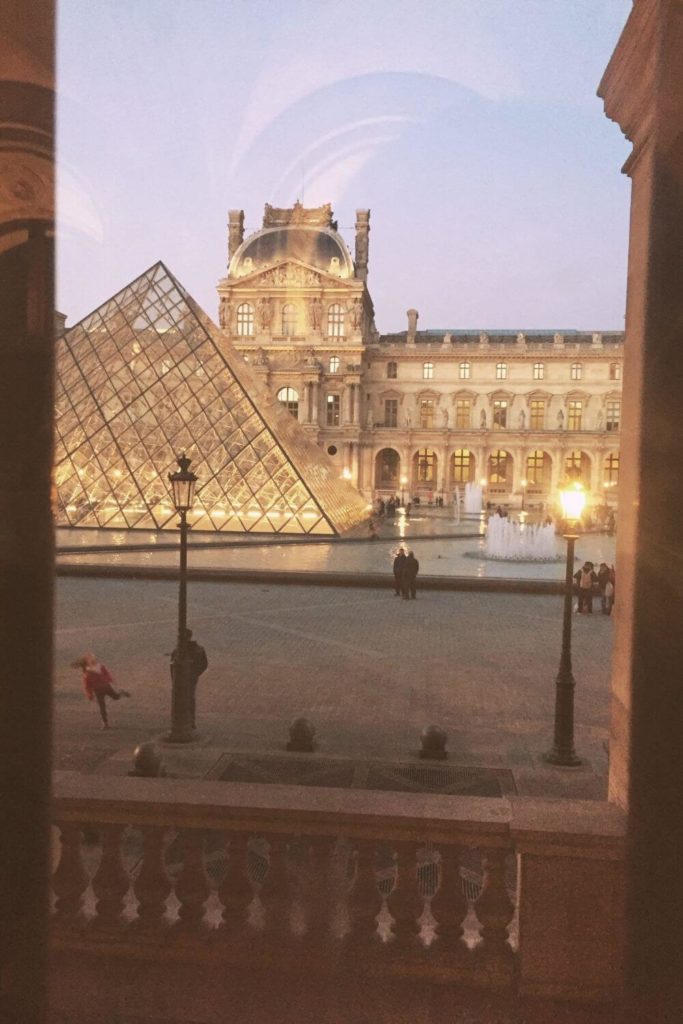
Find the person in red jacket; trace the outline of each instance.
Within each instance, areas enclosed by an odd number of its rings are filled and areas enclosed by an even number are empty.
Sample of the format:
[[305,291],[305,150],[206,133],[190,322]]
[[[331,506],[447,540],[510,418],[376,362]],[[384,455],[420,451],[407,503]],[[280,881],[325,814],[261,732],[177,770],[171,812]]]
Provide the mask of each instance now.
[[108,729],[109,727],[106,703],[106,696],[116,701],[122,697],[130,697],[130,693],[123,689],[116,690],[113,686],[113,678],[105,665],[99,662],[93,653],[88,653],[72,663],[72,667],[76,667],[82,670],[82,679],[85,694],[88,700],[96,699],[102,720],[102,729]]

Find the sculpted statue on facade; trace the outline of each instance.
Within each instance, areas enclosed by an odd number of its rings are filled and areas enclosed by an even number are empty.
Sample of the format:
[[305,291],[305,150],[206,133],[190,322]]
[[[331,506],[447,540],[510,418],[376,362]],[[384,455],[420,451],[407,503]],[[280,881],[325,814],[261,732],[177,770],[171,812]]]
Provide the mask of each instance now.
[[272,303],[270,298],[263,297],[258,300],[257,307],[257,312],[259,327],[260,331],[268,331],[272,322],[273,311],[272,308]]
[[480,429],[486,429],[487,423],[486,411],[482,408],[480,415]]
[[597,420],[597,430],[603,430],[604,424],[604,416],[603,411],[601,408],[598,413]]
[[564,336],[560,333],[555,333],[553,340],[555,345],[564,345]]
[[372,429],[374,425],[373,412],[372,406],[368,405],[366,417],[366,423],[368,429]]
[[449,413],[447,408],[442,409],[442,417],[443,427],[447,429],[449,422]]
[[228,298],[224,297],[221,299],[220,320],[220,325],[227,330],[231,330],[232,322],[233,308],[232,304]]
[[524,333],[520,331],[517,335],[516,340],[517,344],[522,345],[526,343],[526,338]]
[[259,347],[256,351],[253,357],[252,361],[252,365],[257,366],[268,366],[268,360],[265,352],[263,348]]
[[559,409],[557,416],[557,426],[558,430],[564,430],[564,413],[562,409]]
[[359,330],[362,322],[362,300],[357,296],[353,301],[350,311],[352,326],[354,330]]
[[322,303],[319,297],[314,297],[309,300],[309,309],[308,307],[310,328],[314,331],[319,331],[321,327],[322,309]]
[[519,428],[524,431],[526,424],[526,414],[523,408],[519,414]]
[[488,335],[484,332],[479,333],[479,344],[482,345],[487,345],[489,341]]
[[407,409],[405,416],[405,424],[407,429],[411,429],[412,419],[410,409]]

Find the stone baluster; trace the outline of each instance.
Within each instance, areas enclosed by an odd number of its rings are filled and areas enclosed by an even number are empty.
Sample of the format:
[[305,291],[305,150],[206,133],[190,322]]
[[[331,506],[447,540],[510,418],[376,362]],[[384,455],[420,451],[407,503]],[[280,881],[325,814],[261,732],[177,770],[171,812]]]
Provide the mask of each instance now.
[[325,838],[314,838],[306,841],[308,854],[304,866],[304,871],[301,876],[300,900],[303,910],[306,929],[304,939],[307,944],[316,949],[331,941],[331,922],[332,910],[338,895],[332,892],[333,882],[331,867],[336,840]]
[[415,951],[422,948],[419,942],[421,926],[418,921],[424,910],[425,901],[419,890],[418,883],[416,857],[416,847],[414,843],[402,842],[396,844],[397,873],[395,883],[388,897],[389,908],[394,920],[394,939],[392,946],[396,952],[404,952]]
[[205,932],[205,906],[210,890],[205,869],[204,846],[204,833],[198,829],[186,829],[181,833],[180,840],[183,861],[183,865],[175,886],[175,894],[180,903],[178,912],[179,916],[178,931],[199,936]]
[[511,950],[507,942],[507,928],[511,921],[514,909],[505,884],[505,873],[506,849],[490,848],[484,851],[483,862],[483,882],[481,894],[475,903],[475,910],[481,926],[481,934],[482,942],[479,951],[492,956],[497,956],[511,954]]
[[141,869],[135,883],[135,894],[138,900],[138,916],[133,926],[142,933],[154,934],[168,925],[165,919],[166,903],[172,887],[164,865],[165,835],[165,828],[150,826],[143,829],[143,839],[144,843]]
[[348,904],[351,931],[348,937],[348,947],[353,954],[361,956],[374,953],[379,949],[381,940],[378,931],[378,916],[381,904],[381,899],[377,884],[374,844],[364,843],[357,848],[355,877]]
[[244,941],[244,937],[249,935],[248,918],[248,909],[254,897],[254,891],[248,870],[248,836],[243,833],[230,833],[227,868],[223,880],[218,888],[218,896],[223,907],[222,922],[218,935],[236,939],[241,945]]
[[265,918],[265,937],[276,944],[283,940],[288,940],[291,933],[290,919],[291,913],[289,885],[288,854],[288,845],[286,837],[280,836],[269,837],[268,868],[267,873],[261,887],[260,897],[264,908]]
[[467,952],[464,940],[464,922],[468,912],[468,902],[464,895],[460,870],[460,848],[444,845],[440,850],[441,857],[439,885],[436,894],[432,897],[430,906],[436,921],[437,949],[442,951],[446,956],[451,957],[455,951]]
[[96,826],[99,832],[102,849],[102,855],[99,867],[93,879],[92,885],[96,900],[96,917],[92,926],[104,930],[114,930],[124,927],[124,922],[121,915],[124,908],[124,900],[131,881],[123,866],[121,846],[124,825],[100,823]]
[[53,877],[53,886],[56,896],[54,921],[61,926],[72,926],[85,921],[81,914],[83,897],[88,885],[88,876],[82,861],[82,833],[80,824],[70,822],[58,823],[61,835],[61,853],[59,863]]

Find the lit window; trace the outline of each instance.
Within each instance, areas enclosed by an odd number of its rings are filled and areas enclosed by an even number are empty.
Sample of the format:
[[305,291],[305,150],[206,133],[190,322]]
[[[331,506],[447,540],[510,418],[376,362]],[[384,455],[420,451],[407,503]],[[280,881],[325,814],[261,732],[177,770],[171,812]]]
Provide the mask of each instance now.
[[583,403],[579,400],[570,400],[568,403],[568,430],[582,430],[582,419]]
[[471,399],[457,399],[455,409],[455,427],[469,429],[471,425]]
[[296,334],[297,328],[297,307],[293,304],[286,304],[282,310],[282,334],[286,336],[291,336]]
[[423,374],[422,372],[423,379],[433,379],[434,375],[434,364],[430,362],[424,362],[423,365]]
[[621,403],[617,400],[612,400],[607,402],[606,407],[606,429],[609,431],[619,431],[620,415]]
[[415,456],[417,473],[416,474],[418,482],[423,483],[430,483],[434,484],[436,481],[436,475],[437,461],[435,452],[427,449],[420,449]]
[[386,399],[384,403],[384,427],[396,427],[398,423],[398,399]]
[[471,364],[468,362],[461,362],[459,365],[459,379],[470,379],[471,375]]
[[572,363],[570,369],[570,376],[572,381],[581,380],[582,378],[582,363]]
[[499,450],[493,452],[489,459],[489,480],[491,484],[505,484],[507,480],[509,457],[507,451]]
[[254,333],[254,307],[248,303],[243,303],[238,306],[237,311],[237,334],[240,336],[252,336]]
[[494,400],[493,405],[493,429],[504,429],[507,425],[507,414],[508,404],[507,400]]
[[618,363],[611,363],[609,367],[609,376],[610,380],[621,380],[621,365]]
[[619,464],[620,458],[618,453],[611,453],[606,457],[604,465],[604,482],[610,486],[614,486],[618,483],[619,471]]
[[329,372],[333,374],[338,372],[340,367],[340,358],[337,356],[332,356],[329,360]]
[[474,476],[474,467],[472,453],[468,450],[460,450],[454,452],[452,458],[452,474],[454,483],[463,483],[470,482]]
[[397,363],[392,361],[387,363],[387,375],[386,373],[388,379],[397,379]]
[[[526,477],[528,484],[532,486],[546,488],[549,484],[550,464],[550,460],[542,450],[535,450],[528,454],[526,462]],[[548,471],[546,480],[546,466]]]
[[496,379],[501,380],[507,378],[508,367],[506,363],[502,362],[496,363]]
[[277,398],[295,418],[298,418],[299,395],[295,388],[288,387],[280,389],[277,393]]
[[345,315],[344,310],[340,304],[333,304],[328,308],[327,327],[327,332],[328,336],[337,337],[343,337],[345,333]]
[[326,420],[327,426],[339,426],[340,420],[340,396],[335,394],[328,394],[326,398]]
[[577,450],[568,453],[565,457],[565,475],[570,479],[579,479],[583,480],[584,475],[588,467],[587,461],[581,451]]
[[544,369],[545,371],[544,363],[540,362],[533,363],[533,380],[544,380]]
[[545,420],[545,400],[536,399],[532,399],[530,403],[530,429],[534,430],[543,429]]
[[434,423],[434,401],[430,399],[420,400],[420,427],[424,429],[429,429],[433,427]]

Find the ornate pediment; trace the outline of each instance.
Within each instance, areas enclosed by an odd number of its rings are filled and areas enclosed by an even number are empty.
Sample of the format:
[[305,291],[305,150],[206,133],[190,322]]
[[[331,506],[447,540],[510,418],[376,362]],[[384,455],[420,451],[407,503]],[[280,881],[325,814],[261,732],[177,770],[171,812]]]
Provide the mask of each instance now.
[[344,279],[333,273],[328,273],[319,270],[302,261],[289,257],[277,261],[270,266],[265,267],[261,266],[251,271],[244,272],[248,263],[248,259],[241,264],[242,275],[231,279],[231,283],[238,281],[240,285],[244,284],[270,288],[287,287],[318,287],[328,284],[338,287],[342,282],[352,288],[352,281]]

